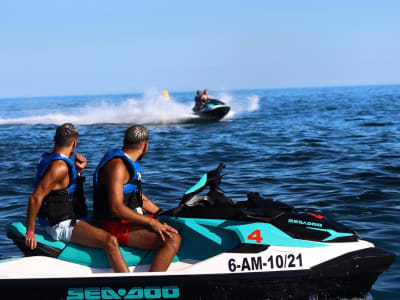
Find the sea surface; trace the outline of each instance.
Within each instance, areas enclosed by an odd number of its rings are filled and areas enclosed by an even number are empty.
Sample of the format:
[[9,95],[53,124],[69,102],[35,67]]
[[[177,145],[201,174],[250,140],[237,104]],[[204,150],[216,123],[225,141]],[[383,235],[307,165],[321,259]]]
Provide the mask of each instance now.
[[6,236],[4,228],[8,222],[25,221],[28,198],[33,189],[35,168],[41,153],[52,150],[55,129],[58,124],[71,122],[77,125],[80,133],[77,151],[88,159],[85,188],[90,210],[92,194],[91,177],[98,162],[107,150],[121,147],[125,129],[135,123],[144,124],[150,131],[150,149],[142,161],[142,176],[144,193],[165,209],[176,206],[180,198],[202,175],[222,162],[227,166],[221,187],[232,200],[245,200],[247,191],[254,191],[302,209],[308,209],[341,222],[356,230],[361,237],[395,253],[397,257],[390,270],[379,277],[367,299],[400,300],[400,85],[389,86],[376,86],[219,91],[210,91],[210,95],[224,101],[232,107],[231,113],[220,122],[200,122],[191,114],[194,92],[179,92],[169,91],[170,99],[166,99],[161,91],[154,89],[140,94],[78,96],[0,99],[0,259],[22,256],[20,252]]

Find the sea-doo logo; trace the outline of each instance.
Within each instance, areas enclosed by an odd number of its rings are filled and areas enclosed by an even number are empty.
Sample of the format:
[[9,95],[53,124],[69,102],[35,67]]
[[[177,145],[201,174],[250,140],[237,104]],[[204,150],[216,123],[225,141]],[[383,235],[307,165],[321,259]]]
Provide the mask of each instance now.
[[178,286],[147,286],[145,287],[133,287],[129,289],[122,288],[116,289],[109,287],[99,287],[77,288],[69,288],[66,300],[90,300],[113,299],[177,299],[180,295],[180,291]]
[[298,224],[303,225],[315,227],[322,227],[322,224],[321,223],[317,223],[308,221],[304,221],[295,219],[288,219],[288,223]]

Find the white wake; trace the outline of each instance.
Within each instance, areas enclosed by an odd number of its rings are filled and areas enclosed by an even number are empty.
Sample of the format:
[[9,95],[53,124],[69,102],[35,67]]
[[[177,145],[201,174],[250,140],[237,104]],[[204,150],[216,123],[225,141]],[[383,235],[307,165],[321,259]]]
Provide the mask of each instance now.
[[[116,103],[110,100],[102,100],[67,110],[60,105],[59,109],[56,109],[51,112],[44,112],[41,114],[35,111],[36,115],[11,118],[0,118],[0,125],[11,124],[61,124],[67,122],[84,125],[97,124],[129,124],[133,123],[148,124],[174,124],[191,121],[198,118],[192,114],[192,108],[194,103],[190,100],[183,102],[176,101],[173,97],[166,98],[161,91],[154,90],[149,90],[140,97],[135,98],[131,97],[121,102]],[[232,119],[235,115],[246,112],[251,112],[259,108],[259,97],[254,95],[239,97],[233,96],[227,93],[222,93],[215,96],[220,100],[231,106],[231,110],[226,119]],[[45,106],[42,110],[46,110]]]

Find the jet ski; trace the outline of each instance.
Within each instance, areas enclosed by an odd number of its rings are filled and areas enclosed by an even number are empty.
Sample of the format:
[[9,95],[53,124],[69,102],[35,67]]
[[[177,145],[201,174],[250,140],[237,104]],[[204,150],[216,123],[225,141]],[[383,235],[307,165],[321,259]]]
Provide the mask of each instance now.
[[103,250],[83,247],[75,244],[52,240],[46,233],[37,233],[38,247],[33,251],[24,244],[25,226],[19,222],[9,223],[6,228],[7,234],[26,256],[0,262],[0,290],[7,293],[13,299],[226,299],[312,299],[331,299],[335,297],[364,297],[382,272],[386,271],[395,260],[394,254],[360,238],[356,232],[344,225],[317,214],[299,211],[285,203],[264,197],[256,192],[249,192],[246,199],[239,201],[230,200],[220,187],[224,165],[220,164],[217,168],[203,175],[197,183],[184,193],[177,207],[163,212],[159,218],[177,229],[182,237],[181,248],[166,272],[148,272],[155,252],[125,247],[120,248],[132,273],[113,273]]
[[196,107],[193,107],[193,113],[202,119],[214,121],[218,121],[227,115],[230,110],[230,106],[227,105],[223,102],[219,100],[215,99],[208,99],[204,106],[204,107],[199,110],[196,109]]

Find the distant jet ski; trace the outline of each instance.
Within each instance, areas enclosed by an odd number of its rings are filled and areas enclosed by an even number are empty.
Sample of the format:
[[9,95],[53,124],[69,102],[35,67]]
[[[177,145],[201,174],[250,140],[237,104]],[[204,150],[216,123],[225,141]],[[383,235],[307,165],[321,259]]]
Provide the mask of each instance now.
[[199,110],[197,110],[195,106],[193,109],[194,114],[204,119],[218,121],[227,115],[230,110],[230,106],[227,105],[223,102],[219,100],[215,99],[208,99],[204,107]]

